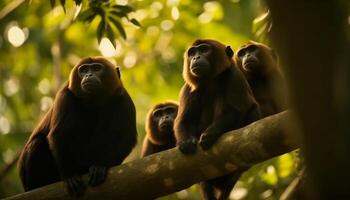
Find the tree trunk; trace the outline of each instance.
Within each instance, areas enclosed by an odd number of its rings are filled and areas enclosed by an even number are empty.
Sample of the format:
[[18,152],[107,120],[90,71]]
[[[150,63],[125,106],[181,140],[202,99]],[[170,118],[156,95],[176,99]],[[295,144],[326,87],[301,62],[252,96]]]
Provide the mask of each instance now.
[[350,173],[350,131],[349,127],[350,105],[350,78],[349,35],[348,12],[350,1],[336,0],[298,0],[292,1],[266,0],[270,10],[273,23],[272,31],[272,41],[283,62],[284,70],[289,86],[291,105],[300,123],[300,135],[302,139],[302,148],[307,166],[307,182],[308,199],[350,199],[349,185]]

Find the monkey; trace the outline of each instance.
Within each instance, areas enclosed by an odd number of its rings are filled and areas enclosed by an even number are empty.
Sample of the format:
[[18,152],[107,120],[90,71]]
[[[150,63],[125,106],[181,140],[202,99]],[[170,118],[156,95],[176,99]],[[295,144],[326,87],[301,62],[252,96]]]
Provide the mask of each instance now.
[[176,140],[174,134],[173,127],[174,121],[177,115],[178,108],[178,104],[172,101],[166,101],[166,102],[158,104],[151,108],[148,113],[145,127],[146,131],[146,136],[144,140],[142,148],[141,157],[142,157],[172,148],[176,147]]
[[54,103],[34,130],[26,143],[19,159],[18,166],[21,180],[25,191],[27,191],[62,180],[66,183],[68,191],[71,196],[82,196],[87,186],[82,182],[81,175],[88,173],[89,178],[88,185],[93,187],[101,184],[105,181],[109,167],[121,164],[135,146],[137,141],[136,118],[136,110],[132,100],[121,81],[119,69],[103,57],[98,56],[84,58],[71,70],[69,79],[62,89],[55,96]]
[[[195,153],[197,148],[197,142],[203,150],[208,150],[217,140],[222,134],[228,131],[240,128],[260,118],[260,109],[243,74],[235,65],[232,58],[234,53],[230,46],[227,46],[215,40],[209,39],[198,39],[188,48],[184,55],[183,76],[185,83],[181,90],[178,115],[175,121],[174,129],[178,147],[181,152],[186,155]],[[204,199],[227,199],[235,183],[242,173],[241,171],[217,178],[199,183]]]
[[286,92],[285,81],[282,73],[278,65],[278,61],[276,53],[271,48],[266,45],[252,41],[251,41],[239,48],[237,52],[234,57],[235,62],[237,67],[242,71],[246,78],[253,92],[255,98],[259,104],[261,109],[262,117],[265,117],[282,111],[286,109]]

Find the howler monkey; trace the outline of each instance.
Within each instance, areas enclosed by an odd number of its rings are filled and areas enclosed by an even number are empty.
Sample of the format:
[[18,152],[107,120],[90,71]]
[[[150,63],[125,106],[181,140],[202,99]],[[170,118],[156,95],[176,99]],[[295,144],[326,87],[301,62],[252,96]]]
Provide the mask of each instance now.
[[174,102],[170,101],[166,101],[166,102],[155,105],[148,113],[145,127],[146,131],[146,136],[144,140],[142,148],[141,157],[156,153],[164,150],[172,148],[176,146],[176,142],[174,134],[173,127],[174,121],[177,115],[178,108],[178,104]]
[[[175,121],[175,134],[180,151],[185,154],[195,153],[197,144],[197,141],[204,151],[209,149],[223,133],[231,130],[240,128],[260,118],[260,111],[247,82],[242,72],[235,67],[232,57],[234,53],[230,46],[226,46],[215,40],[197,40],[189,47],[184,56],[183,76],[185,80],[185,84],[181,91],[178,115]],[[225,199],[229,196],[230,192],[241,173],[236,172],[232,174],[200,183],[204,199]]]
[[271,115],[279,112],[285,109],[286,90],[284,78],[278,66],[277,61],[277,57],[274,51],[269,47],[263,44],[251,41],[239,48],[237,52],[234,57],[235,62],[238,67],[244,74],[247,79],[250,86],[253,92],[255,98],[259,104],[263,117]]
[[68,83],[57,93],[52,106],[32,133],[23,150],[19,160],[19,168],[21,180],[25,191],[31,190],[42,186],[62,180],[67,184],[68,192],[74,196],[82,195],[86,187],[79,176],[88,173],[90,186],[95,186],[103,183],[106,177],[108,168],[120,164],[135,146],[137,138],[135,108],[132,100],[122,84],[119,71],[112,63],[101,57],[90,57],[82,60],[72,69]]

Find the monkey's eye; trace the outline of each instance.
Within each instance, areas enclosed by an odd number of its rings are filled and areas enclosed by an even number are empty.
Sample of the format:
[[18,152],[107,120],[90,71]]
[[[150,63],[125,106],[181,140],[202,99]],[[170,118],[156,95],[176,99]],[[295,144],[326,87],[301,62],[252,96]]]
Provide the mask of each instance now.
[[164,112],[168,114],[171,114],[176,112],[176,109],[173,107],[168,107],[164,109]]
[[88,67],[85,65],[83,65],[79,67],[78,71],[79,73],[83,73],[83,74],[88,72]]
[[241,58],[242,57],[246,54],[245,53],[244,49],[242,49],[238,51],[237,56]]
[[190,57],[194,55],[196,51],[197,50],[193,47],[192,46],[189,50],[188,48],[188,56]]
[[206,44],[203,44],[198,47],[200,52],[203,53],[208,53],[210,51],[211,47],[210,46]]
[[246,48],[248,52],[252,52],[257,50],[257,49],[256,45],[251,45]]
[[157,110],[153,112],[153,117],[158,118],[162,115],[162,112],[159,110]]
[[93,68],[94,71],[99,71],[103,68],[99,65],[94,65]]

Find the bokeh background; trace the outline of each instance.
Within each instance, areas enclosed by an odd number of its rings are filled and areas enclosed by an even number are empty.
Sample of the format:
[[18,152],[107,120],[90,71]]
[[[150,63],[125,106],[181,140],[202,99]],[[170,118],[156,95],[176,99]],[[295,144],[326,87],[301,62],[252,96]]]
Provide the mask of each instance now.
[[[125,20],[121,20],[127,35],[126,40],[117,35],[115,39],[116,49],[106,37],[99,44],[96,35],[99,19],[94,19],[90,24],[76,19],[77,9],[73,1],[66,1],[65,12],[60,4],[52,7],[48,1],[2,0],[0,4],[0,198],[23,192],[16,167],[16,160],[20,151],[35,125],[52,104],[55,93],[64,84],[72,67],[83,57],[95,55],[103,55],[121,68],[122,80],[137,107],[138,144],[125,162],[139,158],[141,144],[145,134],[144,125],[147,111],[153,105],[169,99],[178,101],[178,93],[183,83],[182,74],[183,54],[188,45],[197,38],[212,38],[232,46],[234,50],[249,40],[253,40],[269,44],[268,34],[271,24],[267,8],[261,0],[231,0],[213,1],[191,0],[116,0],[119,5],[130,5],[136,10],[128,15],[142,23],[140,28]],[[293,152],[254,166],[244,174],[230,195],[230,199],[277,199],[296,174],[296,156]],[[158,199],[200,199],[200,194],[196,185],[188,189]]]

